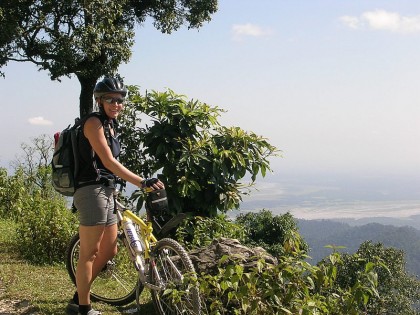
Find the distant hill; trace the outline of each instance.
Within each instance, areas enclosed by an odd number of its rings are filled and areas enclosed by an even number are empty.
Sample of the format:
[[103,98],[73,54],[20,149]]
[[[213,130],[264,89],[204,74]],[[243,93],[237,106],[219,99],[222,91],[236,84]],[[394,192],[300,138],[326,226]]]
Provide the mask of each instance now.
[[356,226],[365,225],[371,223],[378,223],[384,225],[389,225],[402,227],[405,226],[410,226],[420,230],[420,215],[414,215],[402,218],[388,217],[368,217],[356,219],[347,218],[335,219],[331,219],[331,220],[350,224],[352,226]]
[[298,222],[299,231],[311,249],[309,254],[312,258],[312,263],[316,263],[331,253],[331,249],[324,247],[328,245],[344,246],[347,248],[338,250],[341,252],[354,253],[364,241],[371,241],[375,243],[381,243],[387,247],[392,247],[400,249],[404,251],[407,264],[406,267],[408,272],[414,275],[420,276],[420,230],[414,228],[409,226],[402,226],[385,225],[377,223],[371,223],[359,226],[352,226],[346,223],[339,222],[328,220],[303,220],[299,219]]

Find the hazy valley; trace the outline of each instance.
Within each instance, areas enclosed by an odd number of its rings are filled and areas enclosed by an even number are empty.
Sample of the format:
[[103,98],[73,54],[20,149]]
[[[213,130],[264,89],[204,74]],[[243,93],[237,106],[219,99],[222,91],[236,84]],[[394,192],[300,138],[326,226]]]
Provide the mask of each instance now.
[[345,246],[341,251],[353,253],[365,241],[379,242],[385,245],[401,249],[405,252],[408,272],[420,276],[420,178],[415,176],[409,177],[358,177],[354,176],[340,177],[336,176],[292,177],[273,176],[257,183],[257,191],[253,191],[249,197],[244,198],[240,211],[235,211],[235,215],[249,211],[269,210],[275,214],[290,212],[298,221],[300,233],[311,248],[310,255],[315,263],[329,254],[332,250],[324,247],[328,245]]

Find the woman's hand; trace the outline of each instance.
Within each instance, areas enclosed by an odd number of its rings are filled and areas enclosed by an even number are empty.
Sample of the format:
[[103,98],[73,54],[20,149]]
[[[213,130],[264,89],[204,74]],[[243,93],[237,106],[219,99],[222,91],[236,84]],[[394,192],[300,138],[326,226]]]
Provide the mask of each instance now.
[[151,188],[155,190],[158,189],[164,189],[165,187],[163,183],[159,179],[155,178],[148,178],[150,179],[145,179],[142,181],[141,182],[141,186],[143,189],[147,187],[147,188]]

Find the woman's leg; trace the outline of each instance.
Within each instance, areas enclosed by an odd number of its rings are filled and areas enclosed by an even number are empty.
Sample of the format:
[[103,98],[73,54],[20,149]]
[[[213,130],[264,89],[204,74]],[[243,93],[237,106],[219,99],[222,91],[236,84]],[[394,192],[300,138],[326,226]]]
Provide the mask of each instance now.
[[78,300],[75,295],[74,300],[80,305],[90,305],[90,288],[93,281],[108,260],[109,260],[116,254],[117,234],[116,216],[113,212],[114,208],[113,195],[113,189],[109,189],[101,185],[83,187],[77,190],[74,197],[74,202],[79,211],[80,227],[79,225],[80,247],[79,259],[76,271],[76,281]]
[[79,305],[86,305],[90,304],[90,287],[93,280],[93,264],[98,254],[105,229],[105,225],[87,226],[80,225],[79,229],[80,241],[80,248],[79,259],[76,271],[76,282],[79,301]]
[[116,255],[117,251],[117,224],[113,224],[105,227],[101,243],[92,267],[92,279],[95,279],[96,277],[102,269],[105,264]]

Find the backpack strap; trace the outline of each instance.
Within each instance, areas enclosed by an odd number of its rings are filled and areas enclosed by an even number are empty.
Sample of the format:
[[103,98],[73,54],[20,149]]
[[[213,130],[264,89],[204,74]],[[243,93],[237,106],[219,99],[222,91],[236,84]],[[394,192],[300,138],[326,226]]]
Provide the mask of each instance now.
[[70,134],[71,139],[70,140],[72,145],[72,149],[74,165],[74,178],[77,178],[79,171],[80,167],[79,162],[78,137],[79,139],[80,127],[82,122],[81,119],[77,118],[76,117],[74,127],[71,127],[72,131]]
[[[83,118],[83,126],[87,119],[88,119],[91,117],[97,117],[101,122],[104,128],[104,134],[107,141],[108,146],[109,146],[111,145],[111,141],[110,123],[108,119],[104,115],[99,112],[93,112]],[[114,118],[111,122],[111,127],[113,127],[114,123],[113,125]]]
[[[81,124],[81,128],[82,130],[87,119],[91,117],[96,117],[100,120],[102,125],[104,129],[104,133],[107,143],[108,146],[111,146],[112,142],[111,137],[111,131],[110,129],[112,125],[113,127],[113,121],[111,121],[104,115],[98,112],[93,112],[83,118]],[[92,147],[90,156],[91,158],[91,163],[93,163],[93,167],[97,170],[98,176],[96,180],[94,181],[85,182],[81,183],[78,183],[78,187],[81,187],[89,185],[100,182],[105,184],[106,185],[110,184],[109,183],[109,179],[101,176],[99,172],[97,167],[95,158],[96,154]]]
[[105,137],[107,141],[108,146],[111,146],[111,137],[110,126],[110,122],[107,120],[106,119],[103,123]]

